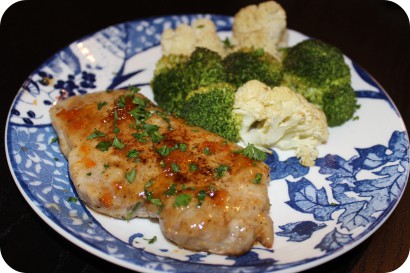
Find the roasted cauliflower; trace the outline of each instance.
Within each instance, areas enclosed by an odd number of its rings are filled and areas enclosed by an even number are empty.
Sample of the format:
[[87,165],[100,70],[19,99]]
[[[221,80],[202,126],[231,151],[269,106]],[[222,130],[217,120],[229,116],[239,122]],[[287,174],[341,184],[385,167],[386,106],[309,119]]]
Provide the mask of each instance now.
[[203,18],[193,21],[191,25],[181,24],[174,29],[165,29],[162,34],[161,41],[162,51],[163,55],[185,55],[189,56],[197,47],[201,47],[209,49],[216,52],[222,56],[227,55],[223,43],[217,33],[215,24],[211,19]]
[[242,48],[262,48],[278,59],[280,59],[281,55],[278,48],[287,46],[287,35],[286,28],[287,26],[286,13],[280,4],[274,1],[266,1],[268,2],[263,2],[258,5],[249,5],[239,10],[234,17],[232,32],[232,42],[235,46],[236,50]]
[[305,166],[313,166],[318,155],[317,146],[326,142],[328,138],[328,128],[325,114],[315,106],[307,101],[304,97],[288,88],[283,86],[271,88],[262,82],[255,80],[251,80],[239,88],[236,93],[233,108],[233,112],[241,123],[239,131],[240,140],[244,145],[251,143],[260,148],[267,149],[275,147],[285,150],[291,149],[296,151],[296,155],[300,160],[301,164]]

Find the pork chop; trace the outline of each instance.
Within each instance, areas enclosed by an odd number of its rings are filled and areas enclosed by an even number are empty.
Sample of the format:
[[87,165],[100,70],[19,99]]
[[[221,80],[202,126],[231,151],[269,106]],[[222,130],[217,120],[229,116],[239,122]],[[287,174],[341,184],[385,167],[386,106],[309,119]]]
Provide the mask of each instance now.
[[266,164],[245,156],[241,147],[199,127],[188,126],[183,120],[165,113],[145,97],[134,90],[117,90],[100,92],[67,98],[59,102],[50,109],[51,122],[58,135],[61,151],[68,160],[70,175],[79,197],[89,208],[109,216],[122,219],[130,219],[136,217],[149,217],[158,218],[163,234],[180,247],[196,251],[204,251],[217,254],[238,255],[245,253],[257,242],[267,247],[271,247],[273,242],[273,225],[269,213],[270,206],[267,191],[267,185],[269,178],[269,169]]

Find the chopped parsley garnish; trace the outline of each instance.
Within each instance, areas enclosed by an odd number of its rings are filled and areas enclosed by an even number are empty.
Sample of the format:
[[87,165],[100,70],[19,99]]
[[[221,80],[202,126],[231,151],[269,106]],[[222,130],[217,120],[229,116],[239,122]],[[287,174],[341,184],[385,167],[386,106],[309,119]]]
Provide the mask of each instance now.
[[141,206],[142,202],[138,201],[133,207],[131,211],[129,211],[125,219],[125,220],[129,221],[133,216],[136,211],[137,211],[140,206]]
[[160,155],[164,157],[168,156],[171,151],[171,149],[165,145],[161,147],[162,148],[157,149],[157,151]]
[[134,95],[140,91],[141,89],[141,88],[133,86],[132,87],[130,84],[129,89],[132,93],[132,95]]
[[197,170],[198,169],[198,165],[197,165],[194,163],[190,163],[189,166],[189,171],[193,172]]
[[94,129],[94,132],[86,138],[87,140],[94,139],[100,137],[104,137],[106,136],[103,132],[99,131],[96,129]]
[[150,135],[151,140],[155,143],[158,143],[163,140],[164,136],[162,135],[157,131],[155,132],[154,132],[151,134]]
[[142,143],[146,143],[147,141],[146,136],[147,138],[148,134],[147,132],[142,132],[144,133],[132,133],[132,136],[137,140]]
[[139,151],[135,150],[137,149],[134,149],[127,151],[127,158],[137,158],[139,155]]
[[203,201],[207,195],[206,191],[204,190],[202,190],[198,192],[197,197],[198,201],[197,206],[201,206],[203,202]]
[[175,197],[175,198],[173,206],[175,207],[179,207],[181,206],[186,207],[190,203],[192,198],[191,195],[183,193],[180,194]]
[[175,164],[177,163],[172,162],[171,165],[171,169],[176,173],[180,171],[180,169],[179,165]]
[[267,154],[264,152],[255,147],[253,144],[248,144],[248,146],[239,152],[251,159],[257,161],[263,161],[267,159]]
[[214,169],[215,172],[214,175],[216,178],[222,178],[225,173],[225,172],[229,170],[229,166],[222,165]]
[[148,243],[148,244],[152,244],[156,242],[157,240],[157,236],[152,237],[154,238],[148,239],[143,239],[149,242]]
[[124,145],[121,140],[119,138],[115,137],[114,138],[114,139],[112,143],[112,147],[113,146],[121,150],[125,147],[125,143]]
[[183,152],[185,152],[187,148],[187,145],[184,143],[180,143],[179,145],[179,149]]
[[229,49],[233,48],[234,47],[229,38],[227,36],[223,42],[224,48]]
[[58,137],[56,136],[52,138],[50,142],[50,144],[52,144],[58,141]]
[[257,173],[255,177],[252,181],[254,184],[259,184],[261,183],[262,175],[261,173]]
[[73,197],[68,197],[67,201],[70,202],[76,203],[78,201],[77,198]]
[[100,110],[106,105],[107,105],[107,102],[103,101],[104,102],[98,102],[97,105],[97,109]]
[[175,195],[176,191],[176,186],[177,185],[173,184],[164,192],[164,195],[168,196],[172,196]]
[[148,201],[150,201],[150,203],[155,204],[153,205],[159,206],[159,207],[163,205],[161,199],[156,198],[152,198]]
[[89,172],[85,175],[90,176],[92,175],[92,172]]
[[209,147],[205,147],[203,150],[203,154],[204,153],[208,155],[211,154],[211,151]]
[[129,172],[125,174],[125,177],[127,181],[131,184],[135,180],[136,174],[136,172],[134,168],[133,170],[132,170]]
[[154,181],[150,180],[144,185],[144,187],[145,189],[151,187],[154,183]]
[[126,106],[126,98],[125,96],[121,96],[119,100],[117,102],[117,106],[121,108],[125,108]]
[[99,142],[96,146],[96,148],[102,151],[108,151],[108,150],[111,145],[111,143],[110,142],[102,141],[104,142]]

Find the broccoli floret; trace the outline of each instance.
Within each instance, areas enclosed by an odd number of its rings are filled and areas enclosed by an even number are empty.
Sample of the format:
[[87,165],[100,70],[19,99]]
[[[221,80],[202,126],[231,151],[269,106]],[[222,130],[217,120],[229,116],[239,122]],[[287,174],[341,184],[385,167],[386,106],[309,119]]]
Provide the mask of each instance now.
[[352,118],[355,111],[358,107],[356,99],[356,94],[351,85],[345,84],[346,85],[336,87],[330,92],[326,92],[323,97],[323,110],[326,115],[327,119],[328,126],[332,127],[341,125],[346,121]]
[[185,63],[189,60],[189,56],[188,55],[176,54],[173,54],[169,55],[164,55],[160,58],[156,64],[156,66],[154,72],[154,76],[158,75],[162,73],[165,73],[171,69],[176,67],[177,66]]
[[239,87],[248,81],[253,80],[258,80],[272,87],[280,84],[283,75],[281,63],[271,55],[262,49],[243,49],[231,53],[224,58],[224,63],[227,76],[227,81]]
[[194,90],[200,87],[206,86],[213,83],[216,83],[225,81],[226,75],[223,63],[222,57],[217,53],[211,50],[204,48],[198,47],[192,54],[189,59],[184,70],[185,75],[185,79],[189,84],[190,90]]
[[202,87],[190,93],[187,97],[180,115],[187,120],[187,124],[199,126],[210,131],[218,134],[231,141],[238,141],[239,137],[239,123],[232,111],[235,98],[236,87],[232,84],[221,82]]
[[163,60],[161,59],[157,64],[153,79],[151,83],[152,90],[154,94],[154,98],[158,105],[170,113],[179,114],[185,99],[188,93],[199,88],[213,83],[225,81],[225,72],[222,61],[222,57],[217,53],[211,50],[204,48],[197,48],[188,58],[169,55]]
[[[349,94],[346,101],[338,97],[341,91],[337,91],[342,87],[351,85],[351,76],[349,67],[345,62],[341,51],[337,48],[333,46],[316,39],[308,39],[297,44],[288,50],[286,56],[283,61],[284,71],[284,75],[282,84],[301,94],[310,102],[322,109],[327,108],[325,112],[328,119],[332,120],[328,126],[333,126],[340,125],[351,118],[356,108],[356,99],[353,92],[347,92]],[[332,98],[337,100],[337,102],[329,103]],[[340,108],[346,108],[345,111],[339,111]],[[325,107],[325,103],[331,104]]]

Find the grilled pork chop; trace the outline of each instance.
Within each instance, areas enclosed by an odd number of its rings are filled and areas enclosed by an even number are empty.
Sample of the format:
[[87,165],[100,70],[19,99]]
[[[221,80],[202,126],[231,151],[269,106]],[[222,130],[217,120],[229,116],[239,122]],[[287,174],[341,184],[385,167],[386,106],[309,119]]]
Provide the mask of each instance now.
[[219,254],[238,255],[245,253],[257,242],[271,248],[273,240],[273,225],[268,213],[270,208],[267,192],[267,185],[269,170],[267,165],[244,155],[243,148],[201,128],[189,126],[182,120],[165,113],[142,95],[130,90],[116,90],[71,97],[59,102],[50,109],[52,124],[58,134],[61,151],[69,161],[69,172],[80,199],[91,209],[115,218],[128,219],[135,217],[149,217],[158,218],[163,234],[182,248]]

